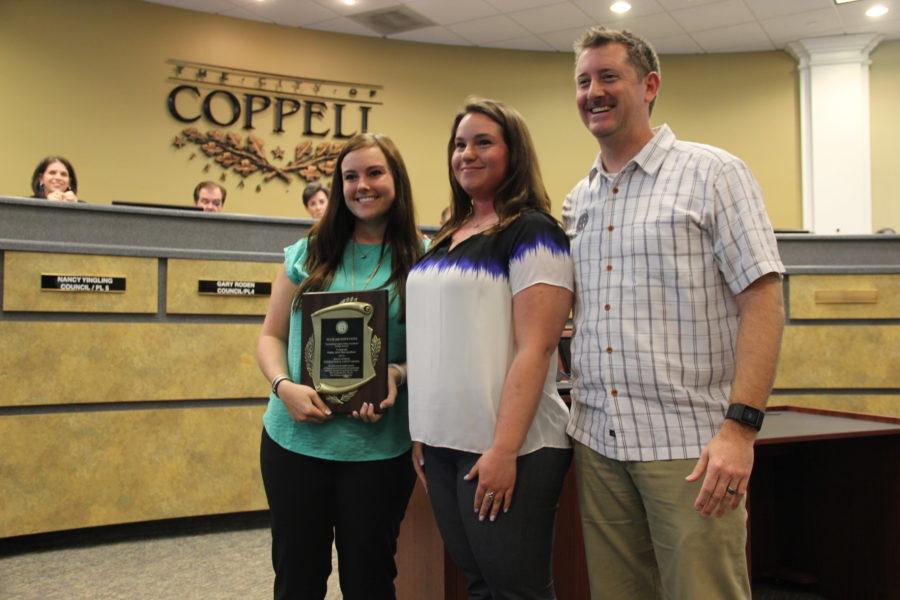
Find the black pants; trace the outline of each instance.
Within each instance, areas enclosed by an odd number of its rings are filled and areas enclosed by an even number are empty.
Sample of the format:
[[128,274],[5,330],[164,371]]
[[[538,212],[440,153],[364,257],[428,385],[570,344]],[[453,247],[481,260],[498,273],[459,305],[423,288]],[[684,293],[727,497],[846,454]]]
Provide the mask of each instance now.
[[331,547],[335,539],[338,554],[340,586],[345,600],[392,600],[396,597],[394,583],[397,571],[394,559],[400,527],[415,481],[409,452],[392,459],[371,461],[345,462],[317,459],[286,450],[273,441],[263,429],[261,445],[261,470],[271,516],[273,565],[275,572],[274,597],[278,600],[322,600],[325,596],[328,577],[331,571]]
[[556,510],[564,478],[573,454],[570,449],[544,448],[518,458],[516,481],[512,504],[508,513],[499,513],[496,521],[479,521],[473,507],[477,482],[462,480],[481,455],[453,450],[425,446],[424,467],[433,511],[445,544],[453,559],[467,577],[469,599],[475,600],[555,600],[552,573],[552,551]]

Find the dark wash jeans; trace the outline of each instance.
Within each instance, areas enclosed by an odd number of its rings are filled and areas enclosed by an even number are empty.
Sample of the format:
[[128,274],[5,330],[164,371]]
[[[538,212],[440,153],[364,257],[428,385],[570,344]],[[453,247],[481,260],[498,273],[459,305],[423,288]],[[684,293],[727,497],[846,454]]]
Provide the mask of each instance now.
[[461,451],[426,446],[424,450],[425,466],[429,496],[439,529],[453,560],[467,577],[469,600],[552,600],[556,599],[552,576],[552,552],[556,511],[563,482],[572,458],[572,449],[544,448],[518,457],[514,495],[509,513],[500,512],[495,522],[480,521],[473,509],[477,482],[462,480],[481,455]]

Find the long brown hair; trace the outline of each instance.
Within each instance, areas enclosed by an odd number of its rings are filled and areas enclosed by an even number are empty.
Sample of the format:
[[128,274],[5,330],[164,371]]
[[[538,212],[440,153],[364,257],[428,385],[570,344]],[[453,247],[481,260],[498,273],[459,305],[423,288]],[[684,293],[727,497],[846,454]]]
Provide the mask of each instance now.
[[469,97],[464,107],[454,118],[447,149],[449,175],[451,190],[451,216],[434,238],[431,248],[436,248],[444,239],[453,234],[471,214],[472,200],[458,182],[453,172],[452,159],[455,148],[456,133],[460,122],[467,114],[478,113],[489,118],[500,126],[508,151],[508,164],[506,177],[495,194],[494,209],[499,218],[499,223],[488,231],[497,231],[507,226],[526,210],[535,209],[550,214],[550,201],[543,182],[532,138],[521,114],[513,108],[494,100]]
[[305,270],[309,275],[299,286],[293,299],[293,310],[299,310],[299,298],[304,292],[327,290],[341,264],[346,246],[352,238],[356,218],[346,206],[343,190],[343,161],[348,154],[354,151],[377,146],[384,154],[394,182],[395,197],[387,215],[388,219],[381,251],[383,257],[385,245],[390,247],[392,256],[391,275],[385,285],[393,283],[401,301],[401,322],[405,313],[405,286],[408,273],[421,254],[422,241],[416,225],[411,185],[403,159],[393,142],[385,135],[374,133],[357,134],[345,144],[337,159],[326,211],[321,220],[314,225],[309,234]]

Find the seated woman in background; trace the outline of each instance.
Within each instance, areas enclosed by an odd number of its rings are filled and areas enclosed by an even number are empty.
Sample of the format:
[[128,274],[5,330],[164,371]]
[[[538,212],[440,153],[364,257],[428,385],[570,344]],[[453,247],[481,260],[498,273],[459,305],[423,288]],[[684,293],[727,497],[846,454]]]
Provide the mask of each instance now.
[[429,251],[410,273],[407,286],[407,308],[410,422],[415,467],[427,489],[438,526],[451,556],[467,577],[469,600],[507,599],[548,600],[555,598],[551,567],[554,522],[559,496],[572,453],[566,433],[568,410],[557,392],[555,351],[572,304],[573,270],[567,237],[552,216],[530,135],[518,111],[493,100],[471,100],[455,118],[448,145],[452,210],[448,221],[435,237]]
[[34,170],[32,178],[32,197],[58,201],[77,202],[77,178],[72,164],[65,158],[61,156],[48,156],[41,161]]
[[[407,274],[424,249],[415,224],[410,182],[401,156],[387,136],[361,133],[348,141],[338,158],[326,212],[307,237],[286,248],[284,268],[277,276],[256,352],[261,369],[272,385],[261,441],[261,472],[270,509],[276,599],[324,599],[331,563],[332,538],[336,540],[340,586],[345,600],[394,600],[396,538],[415,482],[410,453],[406,392],[402,386],[405,373],[405,285]],[[376,414],[369,403],[351,417],[334,415],[314,388],[300,384],[302,351],[300,297],[304,292],[365,290],[386,289],[389,293],[388,337],[389,395],[380,405],[383,414]]]
[[302,201],[307,211],[314,221],[319,221],[324,215],[328,205],[329,193],[328,187],[318,181],[309,184],[305,188],[302,195]]

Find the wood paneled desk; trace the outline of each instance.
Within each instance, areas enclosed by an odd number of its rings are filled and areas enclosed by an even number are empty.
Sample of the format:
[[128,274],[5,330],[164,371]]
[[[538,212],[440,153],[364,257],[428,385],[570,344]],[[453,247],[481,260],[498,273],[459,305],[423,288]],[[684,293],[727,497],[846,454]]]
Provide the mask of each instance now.
[[756,462],[751,480],[749,498],[749,553],[753,578],[772,577],[810,584],[826,598],[900,598],[900,419],[787,407],[771,407],[756,446]]
[[[770,407],[756,446],[756,461],[748,495],[749,527],[748,553],[752,579],[773,577],[810,584],[827,598],[900,598],[900,560],[896,551],[900,537],[900,419],[786,407]],[[445,552],[425,495],[418,484],[402,528],[398,554],[398,590],[401,600],[427,599],[466,600],[465,579]],[[554,558],[554,573],[559,600],[587,600],[589,595],[573,469],[567,476],[560,502]]]

